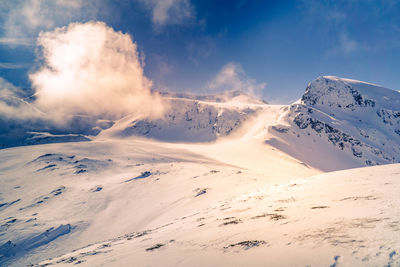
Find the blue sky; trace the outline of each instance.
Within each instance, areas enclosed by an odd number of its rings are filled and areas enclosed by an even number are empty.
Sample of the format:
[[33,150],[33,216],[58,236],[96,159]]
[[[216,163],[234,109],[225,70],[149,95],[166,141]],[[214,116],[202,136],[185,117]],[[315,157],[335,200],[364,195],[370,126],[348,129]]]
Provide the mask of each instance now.
[[[162,1],[150,0],[119,1],[103,0],[96,1],[72,0],[18,0],[14,1],[0,0],[0,77],[20,87],[30,87],[28,75],[40,66],[40,57],[35,41],[40,31],[52,31],[56,27],[65,26],[72,22],[103,21],[116,30],[130,34],[144,57],[145,75],[154,81],[154,89],[187,92],[209,93],[221,89],[251,87],[266,99],[275,103],[288,103],[299,98],[310,81],[321,75],[333,75],[376,83],[394,89],[400,89],[400,1],[349,0],[345,1],[269,1],[167,0]],[[224,75],[228,69],[233,71],[233,76],[225,77],[224,84],[215,84],[216,78]]]

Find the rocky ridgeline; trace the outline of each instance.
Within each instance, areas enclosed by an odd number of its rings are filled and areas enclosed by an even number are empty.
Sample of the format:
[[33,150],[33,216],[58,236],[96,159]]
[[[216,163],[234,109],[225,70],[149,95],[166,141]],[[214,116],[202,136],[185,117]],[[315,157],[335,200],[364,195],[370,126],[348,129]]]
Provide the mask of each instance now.
[[400,93],[395,91],[374,85],[361,82],[327,76],[329,77],[319,77],[308,85],[305,93],[299,102],[291,105],[285,110],[286,114],[284,119],[291,127],[275,126],[271,129],[285,140],[285,135],[296,135],[298,139],[296,146],[302,143],[320,145],[320,142],[315,142],[316,137],[328,142],[328,150],[333,148],[353,156],[361,165],[373,165],[400,162]]
[[128,126],[119,133],[119,135],[125,137],[127,136],[138,135],[165,141],[202,142],[213,141],[220,137],[229,135],[241,126],[248,118],[256,113],[259,108],[246,106],[235,106],[220,104],[203,102],[195,100],[184,99],[175,98],[170,101],[171,108],[166,112],[162,118],[156,119],[133,120]]

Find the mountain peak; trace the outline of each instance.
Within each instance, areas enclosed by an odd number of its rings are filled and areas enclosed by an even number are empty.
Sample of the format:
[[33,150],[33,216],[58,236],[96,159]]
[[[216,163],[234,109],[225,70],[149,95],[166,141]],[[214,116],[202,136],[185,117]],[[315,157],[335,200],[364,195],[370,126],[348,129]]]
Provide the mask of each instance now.
[[282,117],[282,121],[271,130],[277,129],[274,134],[284,141],[280,144],[294,144],[300,143],[313,152],[305,155],[303,151],[285,149],[288,153],[312,166],[317,166],[326,170],[331,170],[332,162],[327,158],[338,153],[339,157],[346,158],[342,163],[344,168],[361,166],[357,164],[372,165],[400,162],[400,145],[400,92],[374,84],[331,76],[322,76],[309,83],[301,100],[291,105],[287,110],[287,114]]
[[309,83],[304,94],[301,99],[301,102],[306,105],[316,107],[325,111],[345,110],[354,111],[366,107],[375,107],[375,105],[387,109],[393,110],[398,109],[400,102],[400,93],[397,91],[385,88],[375,84],[349,79],[341,78],[333,76],[322,76]]

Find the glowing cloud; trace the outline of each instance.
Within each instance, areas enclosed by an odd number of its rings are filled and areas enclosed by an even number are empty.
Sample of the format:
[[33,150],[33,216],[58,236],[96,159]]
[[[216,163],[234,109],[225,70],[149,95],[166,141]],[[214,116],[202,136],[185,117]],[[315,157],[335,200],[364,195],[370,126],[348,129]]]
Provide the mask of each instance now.
[[151,92],[152,82],[144,76],[142,63],[136,45],[128,34],[117,32],[102,22],[89,22],[84,24],[76,23],[71,24],[67,27],[58,28],[51,32],[40,33],[38,40],[38,45],[41,49],[44,65],[40,70],[30,75],[31,82],[37,93],[36,106],[45,112],[54,114],[58,119],[67,114],[74,114],[97,115],[109,118],[119,118],[127,114],[133,113],[142,116],[157,116],[161,114],[163,107],[160,96]]

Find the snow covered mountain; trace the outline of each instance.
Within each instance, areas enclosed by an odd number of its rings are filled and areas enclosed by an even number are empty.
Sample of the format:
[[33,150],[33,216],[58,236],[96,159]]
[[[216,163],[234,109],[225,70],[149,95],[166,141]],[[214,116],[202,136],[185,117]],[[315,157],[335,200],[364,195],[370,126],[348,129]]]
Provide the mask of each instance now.
[[[268,129],[264,131],[264,139],[270,144],[309,165],[322,170],[327,171],[374,165],[400,162],[400,96],[399,92],[368,83],[329,76],[324,76],[316,79],[307,86],[306,91],[300,100],[293,104],[274,111],[280,118],[275,125],[266,122]],[[241,128],[244,123],[255,119],[262,120],[262,114],[271,112],[271,105],[259,103],[239,102],[210,102],[216,99],[211,96],[209,101],[201,101],[194,97],[180,95],[182,98],[170,97],[171,107],[164,117],[156,120],[144,120],[127,117],[117,123],[111,128],[102,132],[108,136],[127,137],[134,135],[144,136],[163,141],[184,142],[199,142],[214,141],[221,137],[227,136]]]
[[[316,79],[307,86],[306,91],[299,101],[280,110],[273,108],[275,116],[280,116],[275,125],[267,123],[259,129],[267,143],[313,167],[327,171],[357,167],[400,162],[400,96],[399,92],[368,83],[328,76]],[[169,105],[162,118],[148,119],[129,115],[117,121],[103,120],[86,116],[75,116],[62,126],[53,124],[44,118],[39,119],[0,117],[1,129],[0,147],[6,147],[54,142],[83,141],[101,138],[128,138],[132,136],[142,136],[160,141],[197,143],[215,141],[223,137],[243,134],[247,131],[243,125],[249,125],[257,118],[262,121],[265,113],[270,113],[274,106],[240,92],[234,91],[208,96],[199,96],[187,94],[163,93],[164,99],[168,99]],[[21,99],[0,99],[8,106],[19,107],[23,104],[25,110],[34,110],[29,104]],[[269,128],[264,131],[260,130],[267,125]]]
[[209,102],[184,98],[168,98],[169,107],[162,118],[154,119],[145,119],[128,116],[116,122],[114,126],[102,132],[100,136],[128,137],[134,135],[147,137],[163,141],[176,142],[207,142],[214,141],[219,137],[227,136],[235,132],[244,122],[253,117],[264,108],[265,104],[253,104],[237,102],[233,103]]
[[[264,107],[265,102],[239,91],[233,91],[214,95],[204,95],[200,96],[188,94],[181,94],[163,93],[164,99],[168,100],[168,109],[162,118],[150,120],[130,115],[116,122],[110,120],[80,115],[74,115],[70,118],[65,118],[64,122],[55,124],[47,114],[35,114],[40,112],[29,103],[16,96],[9,96],[0,98],[0,103],[9,108],[16,108],[12,113],[17,113],[21,110],[30,115],[23,117],[19,116],[15,117],[0,113],[0,148],[58,142],[89,141],[102,132],[102,136],[127,137],[134,135],[143,136],[165,141],[182,142],[204,142],[215,141],[218,137],[227,136],[234,132],[248,119]],[[113,125],[112,129],[104,131]]]
[[297,158],[309,164],[324,170],[331,170],[400,162],[400,96],[399,92],[368,83],[328,76],[318,78],[309,84],[301,100],[283,109],[283,113],[278,124],[270,127],[270,133],[274,136],[268,142]]
[[[320,77],[309,84],[301,100],[289,106],[267,104],[243,98],[233,93],[231,98],[164,95],[171,105],[162,118],[146,119],[129,115],[117,121],[104,120],[76,115],[68,124],[58,128],[44,120],[2,118],[3,130],[0,141],[9,146],[45,143],[40,145],[0,149],[0,266],[46,266],[50,265],[113,266],[159,266],[160,262],[167,266],[249,265],[258,266],[396,266],[400,264],[399,249],[400,214],[398,192],[400,185],[400,163],[381,166],[364,166],[399,162],[400,98],[398,92],[367,83],[333,77]],[[4,101],[8,107],[24,105],[30,109],[29,103],[17,99]]]

